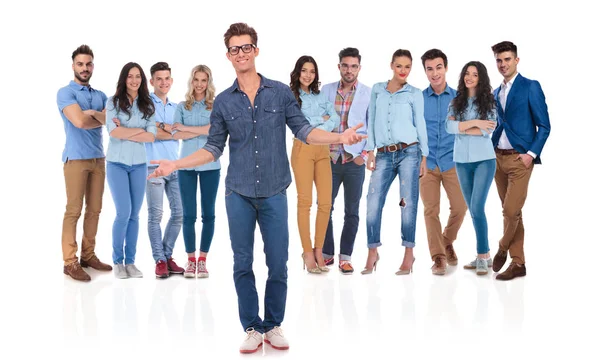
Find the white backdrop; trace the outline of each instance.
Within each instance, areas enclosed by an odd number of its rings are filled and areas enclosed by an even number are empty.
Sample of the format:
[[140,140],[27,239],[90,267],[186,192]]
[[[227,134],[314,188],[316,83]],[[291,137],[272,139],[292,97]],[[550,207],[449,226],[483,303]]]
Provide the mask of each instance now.
[[[221,185],[217,202],[217,228],[209,262],[209,281],[155,280],[146,229],[147,213],[145,204],[141,211],[137,261],[146,278],[119,282],[110,274],[92,273],[92,283],[78,284],[62,275],[60,236],[65,202],[64,181],[60,159],[64,143],[63,125],[56,106],[56,92],[73,78],[70,55],[79,44],[90,44],[95,54],[95,69],[90,85],[112,96],[120,69],[127,61],[139,62],[147,72],[157,60],[170,63],[174,80],[170,100],[182,101],[191,67],[201,63],[212,68],[218,92],[228,87],[236,76],[225,55],[223,35],[232,22],[246,22],[257,30],[260,55],[256,60],[258,72],[287,84],[296,58],[307,53],[318,60],[322,84],[338,80],[337,53],[346,46],[358,47],[363,57],[359,80],[368,85],[390,79],[389,61],[396,48],[410,49],[414,62],[408,82],[423,90],[428,84],[419,58],[425,50],[437,47],[449,56],[448,83],[455,88],[459,71],[468,60],[479,60],[487,66],[494,88],[501,82],[490,46],[502,40],[512,40],[519,47],[519,72],[541,83],[548,105],[553,130],[542,154],[543,166],[535,166],[524,211],[528,276],[506,284],[489,277],[478,278],[460,267],[444,278],[432,276],[420,203],[418,222],[415,274],[401,279],[392,275],[401,262],[397,181],[388,195],[382,233],[381,263],[375,276],[342,276],[336,271],[318,278],[301,272],[300,243],[297,233],[294,183],[289,187],[290,260],[288,304],[284,327],[292,345],[289,353],[265,349],[265,354],[295,358],[332,357],[364,358],[375,355],[461,358],[470,357],[523,357],[527,355],[583,355],[591,348],[599,311],[590,293],[597,289],[598,209],[596,152],[595,63],[598,57],[596,21],[587,5],[578,0],[559,5],[521,1],[383,2],[277,1],[136,1],[23,1],[2,6],[0,71],[4,80],[0,90],[3,107],[2,225],[4,285],[1,298],[2,337],[18,359],[31,354],[91,358],[157,356],[234,357],[243,335],[239,324],[232,275],[232,259]],[[112,222],[115,209],[106,185],[96,250],[101,259],[110,263]],[[495,186],[491,188],[487,208],[492,253],[502,232],[501,210]],[[471,221],[467,215],[456,246],[461,265],[475,255],[475,238]],[[353,261],[359,271],[366,260],[365,205],[364,195]],[[256,240],[257,287],[262,296],[266,274],[260,236]],[[341,191],[334,216],[337,249],[343,216]],[[179,236],[174,255],[182,264],[185,260],[183,238]],[[224,181],[228,151],[222,158]],[[447,217],[447,206],[442,206],[442,220]]]

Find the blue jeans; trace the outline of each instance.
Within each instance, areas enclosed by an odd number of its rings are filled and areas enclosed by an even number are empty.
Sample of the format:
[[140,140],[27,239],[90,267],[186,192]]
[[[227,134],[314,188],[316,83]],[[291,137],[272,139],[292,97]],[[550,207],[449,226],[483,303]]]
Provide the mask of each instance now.
[[[148,233],[151,245],[153,258],[155,262],[164,261],[171,258],[176,240],[180,232],[182,223],[182,209],[177,170],[171,174],[164,177],[154,178],[147,180],[146,189],[146,200],[148,208]],[[163,194],[166,193],[169,202],[170,210],[170,218],[166,226],[163,239],[161,232],[161,224],[163,212]],[[157,167],[148,167],[148,174],[152,173]]]
[[[332,177],[332,199],[331,214],[333,213],[335,201],[342,183],[344,187],[344,223],[340,240],[340,260],[351,260],[355,239],[359,224],[359,207],[365,175],[365,165],[356,165],[353,161],[343,164],[339,159],[337,163],[331,163]],[[332,216],[330,215],[329,222],[325,238],[323,249],[323,254],[324,258],[332,258],[335,253]]]
[[488,229],[487,221],[485,213],[485,204],[491,184],[495,174],[496,166],[496,158],[482,161],[470,163],[456,163],[456,169],[461,189],[471,215],[476,235],[477,243],[477,254],[486,254],[489,252]]
[[[382,214],[387,194],[392,183],[398,174],[400,189],[401,225],[401,237],[403,246],[411,248],[415,246],[416,223],[419,195],[419,173],[422,156],[417,143],[404,149],[394,152],[376,153],[376,167],[371,175],[367,198],[367,240],[369,249],[381,246],[381,228]],[[392,223],[397,223],[396,219],[391,219]]]
[[121,163],[111,162],[107,162],[106,170],[107,174],[107,180],[116,209],[116,217],[112,227],[113,247],[113,264],[134,264],[135,258],[139,228],[139,213],[143,202],[146,183],[147,167],[146,163],[129,166]]
[[215,170],[200,171],[186,170],[179,170],[179,183],[183,207],[183,234],[186,251],[186,253],[195,253],[196,249],[196,238],[195,225],[197,218],[197,186],[199,181],[200,187],[200,199],[201,205],[202,227],[200,246],[200,251],[208,253],[214,235],[215,223],[215,205],[220,176],[220,170]]
[[[288,228],[288,211],[285,190],[268,198],[252,198],[243,196],[227,188],[225,197],[231,244],[234,256],[234,280],[237,294],[240,320],[244,330],[253,327],[257,332],[264,333],[270,331],[273,327],[281,325],[284,317],[287,292],[287,268],[289,237]],[[264,243],[264,250],[268,272],[264,300],[264,322],[259,315],[258,296],[255,285],[255,278],[252,267],[253,261],[254,237],[256,222],[258,222]]]

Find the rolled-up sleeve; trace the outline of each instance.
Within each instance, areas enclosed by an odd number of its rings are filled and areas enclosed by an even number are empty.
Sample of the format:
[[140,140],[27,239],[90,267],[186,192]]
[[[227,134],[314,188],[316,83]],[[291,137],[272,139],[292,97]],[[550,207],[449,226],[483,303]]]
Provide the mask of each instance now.
[[215,101],[213,110],[212,110],[210,118],[210,127],[207,142],[203,148],[212,154],[215,160],[219,159],[223,153],[229,133],[218,102]]
[[151,114],[153,115],[146,121],[145,131],[150,133],[154,135],[156,137],[157,128],[156,127],[156,118],[155,114]]
[[110,134],[113,130],[117,128],[117,126],[113,121],[114,118],[117,118],[117,112],[112,101],[112,97],[107,100],[106,110],[105,121],[108,133]]
[[300,140],[305,143],[307,143],[307,138],[309,133],[314,129],[304,115],[301,110],[293,94],[289,88],[285,92],[285,109],[286,123],[296,138]]
[[455,117],[454,109],[453,108],[452,104],[450,104],[448,108],[445,124],[446,131],[450,134],[458,134],[459,132],[459,121],[455,120],[450,120],[450,117]]

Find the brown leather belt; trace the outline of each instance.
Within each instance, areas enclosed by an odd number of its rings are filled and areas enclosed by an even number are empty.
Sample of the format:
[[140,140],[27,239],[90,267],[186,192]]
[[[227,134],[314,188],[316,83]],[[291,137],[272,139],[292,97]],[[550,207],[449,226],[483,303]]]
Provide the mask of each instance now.
[[495,148],[495,152],[502,155],[508,155],[519,154],[519,152],[513,149],[503,149]]
[[418,144],[418,142],[414,142],[409,144],[403,143],[394,144],[387,146],[381,147],[377,149],[377,152],[395,152],[399,150],[404,149],[408,147],[413,145]]

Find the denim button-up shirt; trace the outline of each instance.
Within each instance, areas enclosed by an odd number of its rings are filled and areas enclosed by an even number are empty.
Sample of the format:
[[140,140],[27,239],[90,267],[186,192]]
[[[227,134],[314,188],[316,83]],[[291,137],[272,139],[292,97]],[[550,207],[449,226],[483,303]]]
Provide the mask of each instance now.
[[261,81],[253,105],[235,80],[232,86],[216,97],[210,119],[211,123],[207,144],[203,147],[217,159],[221,156],[229,135],[230,157],[229,166],[225,182],[228,188],[244,196],[255,198],[270,197],[286,189],[292,181],[286,149],[286,124],[295,136],[305,143],[309,133],[314,129],[301,111],[296,100],[288,86],[260,75]]
[[[140,112],[137,105],[137,97],[134,101],[130,109],[131,117],[113,106],[113,97],[110,97],[107,102],[106,111],[106,126],[109,134],[118,126],[111,120],[116,117],[120,120],[120,126],[127,128],[141,128],[148,132],[156,135],[155,115],[154,114],[148,119],[142,119],[143,113]],[[144,143],[110,137],[107,153],[106,160],[112,162],[116,162],[131,166],[146,163],[146,149]]]
[[374,85],[371,92],[371,100],[369,105],[368,136],[366,150],[370,151],[382,147],[403,142],[407,144],[418,142],[423,156],[429,156],[427,137],[427,131],[424,116],[424,104],[422,91],[406,83],[398,92],[390,93],[386,88],[388,82],[382,82]]
[[424,114],[427,130],[429,154],[427,158],[427,165],[428,169],[433,170],[438,166],[442,173],[455,167],[453,159],[454,136],[446,131],[445,126],[448,109],[449,104],[456,95],[455,90],[446,85],[446,87],[442,93],[438,95],[430,86],[423,91],[424,103]]
[[[187,126],[205,126],[210,124],[210,119],[211,111],[206,109],[205,100],[199,101],[194,101],[191,111],[185,108],[185,101],[178,104],[175,112],[174,119],[174,123],[180,123]],[[183,140],[181,150],[180,159],[187,156],[202,148],[207,143],[207,135],[197,135],[199,136]],[[221,169],[220,161],[217,159],[216,161],[203,165],[192,168],[186,168],[180,170],[186,170],[203,171]]]
[[[338,128],[340,124],[340,117],[336,111],[335,112],[334,104],[329,101],[322,92],[316,94],[312,92],[309,95],[300,88],[300,98],[302,102],[301,110],[306,117],[310,124],[310,125],[328,132]],[[329,118],[326,122],[322,117],[328,114]]]
[[[452,105],[449,106],[447,115],[446,126],[447,133],[455,134],[454,151],[454,161],[458,163],[466,163],[482,161],[496,158],[490,134],[483,130],[480,130],[483,136],[477,135],[459,134],[459,121],[464,121],[478,119],[480,118],[477,106],[474,103],[474,98],[469,98],[467,108],[462,116],[456,116],[455,111]],[[496,110],[494,109],[488,114],[487,119],[480,119],[485,120],[497,121]],[[449,120],[450,117],[455,117],[457,120]]]

